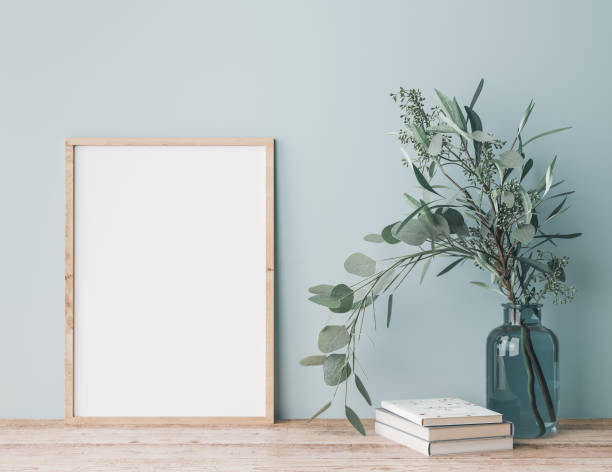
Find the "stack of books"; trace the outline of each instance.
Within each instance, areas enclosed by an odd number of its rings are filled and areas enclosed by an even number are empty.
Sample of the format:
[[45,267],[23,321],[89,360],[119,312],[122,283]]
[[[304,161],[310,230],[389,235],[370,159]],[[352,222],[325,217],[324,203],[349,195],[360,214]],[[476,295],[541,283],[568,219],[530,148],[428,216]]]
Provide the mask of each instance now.
[[445,454],[505,450],[511,450],[513,446],[513,424],[508,422],[503,422],[501,414],[457,398],[437,398],[429,399],[382,401],[381,408],[376,409],[375,433],[429,456]]

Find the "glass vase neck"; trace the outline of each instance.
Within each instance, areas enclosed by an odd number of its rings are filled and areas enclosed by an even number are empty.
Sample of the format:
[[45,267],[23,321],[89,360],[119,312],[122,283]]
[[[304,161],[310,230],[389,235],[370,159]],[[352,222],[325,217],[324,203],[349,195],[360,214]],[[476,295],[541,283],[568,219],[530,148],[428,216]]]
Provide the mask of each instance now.
[[520,326],[521,325],[537,325],[541,324],[541,309],[542,305],[538,304],[513,304],[507,303],[502,305],[503,307],[504,324]]

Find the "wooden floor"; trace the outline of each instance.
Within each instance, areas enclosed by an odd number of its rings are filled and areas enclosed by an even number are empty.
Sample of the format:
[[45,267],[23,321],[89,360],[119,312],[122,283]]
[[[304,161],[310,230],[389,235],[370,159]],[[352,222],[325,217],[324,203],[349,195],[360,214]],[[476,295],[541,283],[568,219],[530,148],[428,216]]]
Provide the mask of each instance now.
[[65,426],[59,421],[36,422],[0,420],[0,472],[24,471],[61,472],[84,471],[182,471],[416,471],[557,471],[612,471],[612,420],[564,420],[555,436],[539,440],[515,440],[515,450],[495,453],[446,456],[428,458],[374,434],[372,421],[366,421],[367,436],[363,437],[354,432],[345,420],[321,420],[308,424],[303,421],[284,421],[270,427],[186,426],[83,427]]

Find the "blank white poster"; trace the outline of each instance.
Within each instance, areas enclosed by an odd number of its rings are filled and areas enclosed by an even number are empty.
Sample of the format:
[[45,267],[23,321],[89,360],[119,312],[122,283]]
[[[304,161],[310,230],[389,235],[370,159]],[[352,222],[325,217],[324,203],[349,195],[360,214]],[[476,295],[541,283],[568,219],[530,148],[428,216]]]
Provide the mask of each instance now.
[[266,151],[264,146],[75,146],[74,231],[74,416],[113,417],[263,417],[266,413]]

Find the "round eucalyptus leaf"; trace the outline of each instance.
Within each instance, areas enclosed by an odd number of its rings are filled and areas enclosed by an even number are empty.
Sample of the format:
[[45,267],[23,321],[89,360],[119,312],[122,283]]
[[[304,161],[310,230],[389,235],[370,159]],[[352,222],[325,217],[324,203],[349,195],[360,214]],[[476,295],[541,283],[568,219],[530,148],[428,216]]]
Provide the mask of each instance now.
[[318,339],[318,347],[321,352],[326,353],[333,352],[347,345],[350,340],[350,336],[344,325],[327,325],[320,331]]
[[332,309],[338,309],[341,305],[340,300],[330,295],[326,295],[316,294],[309,298],[309,300],[315,303],[326,307]]
[[483,142],[490,142],[495,141],[493,137],[487,133],[480,130],[475,130],[477,131],[473,131],[471,136],[474,140],[482,143]]
[[509,191],[503,191],[502,194],[502,201],[505,205],[509,207],[513,207],[515,202],[515,198],[513,193]]
[[423,214],[419,216],[419,221],[425,229],[425,230],[429,237],[433,240],[441,239],[442,237],[446,237],[450,235],[450,228],[446,218],[439,214]]
[[345,354],[330,354],[325,360],[323,364],[324,382],[330,386],[335,386],[346,380],[351,373],[350,365],[346,362],[346,358]]
[[344,263],[344,267],[346,271],[352,274],[364,277],[370,276],[374,274],[376,270],[376,261],[365,255],[361,253],[354,253],[349,256]]
[[331,296],[331,293],[334,287],[333,285],[325,284],[321,284],[309,288],[309,292],[315,294],[329,296]]
[[427,153],[431,155],[432,156],[437,156],[441,153],[442,147],[442,138],[443,138],[442,134],[436,134],[431,138]]
[[337,301],[337,306],[329,307],[332,312],[337,313],[346,313],[351,309],[353,302],[354,293],[352,289],[344,284],[339,284],[334,287],[331,293],[331,298]]
[[467,227],[465,223],[463,215],[458,211],[452,208],[448,208],[443,212],[435,213],[442,215],[445,220],[447,221],[451,234],[467,235]]
[[300,365],[305,366],[312,366],[323,365],[324,359],[325,361],[326,356],[322,355],[312,355],[314,356],[309,356],[304,358],[300,360]]
[[425,242],[428,236],[428,232],[418,219],[413,219],[406,223],[400,231],[394,234],[398,239],[407,244],[415,246],[419,246]]
[[518,151],[514,150],[510,150],[500,154],[499,157],[500,166],[505,169],[510,168],[522,168],[524,159],[522,155]]
[[389,244],[396,244],[400,242],[400,240],[395,237],[394,237],[392,232],[393,228],[397,223],[397,222],[387,226],[383,229],[381,233],[381,238],[382,236],[383,240]]
[[378,234],[373,233],[365,236],[364,235],[364,240],[369,242],[378,243],[382,243],[385,241],[382,236]]
[[530,243],[533,239],[536,231],[534,226],[530,224],[518,224],[515,228],[512,234],[513,234],[514,238],[520,242],[525,245]]

